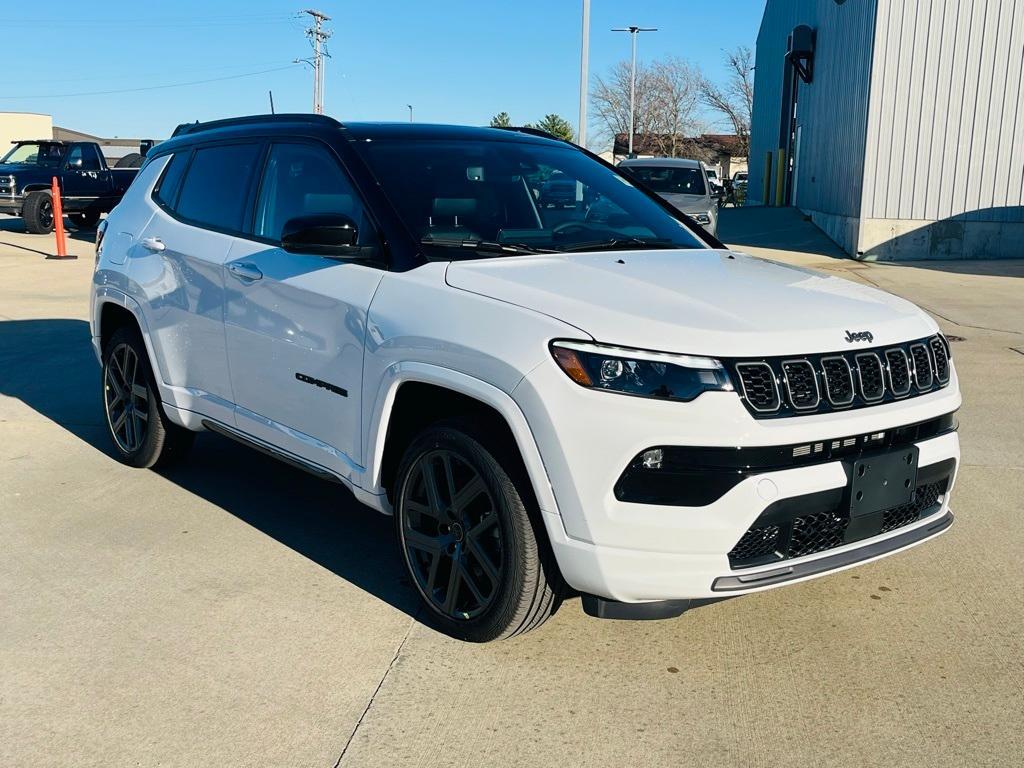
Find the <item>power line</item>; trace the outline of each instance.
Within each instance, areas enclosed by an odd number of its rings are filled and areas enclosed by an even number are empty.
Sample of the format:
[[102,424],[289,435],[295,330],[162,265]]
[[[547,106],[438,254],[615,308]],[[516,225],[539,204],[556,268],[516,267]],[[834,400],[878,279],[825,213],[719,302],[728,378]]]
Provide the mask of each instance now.
[[90,96],[137,92],[175,88],[236,79],[292,69],[296,65],[292,63],[285,66],[227,76],[175,83],[122,89],[117,89],[98,91],[57,94],[6,96],[0,96],[0,100],[66,98],[80,96]]
[[[245,69],[255,67],[268,67],[278,65],[283,66],[286,62],[279,60],[274,61],[252,62],[189,68],[175,68],[175,73],[203,73],[237,69]],[[69,78],[20,79],[19,83],[25,85],[34,85],[56,83],[81,82],[92,80],[117,80],[125,77],[124,69],[116,74],[91,75]],[[146,72],[134,70],[126,74],[130,77],[134,77],[165,74],[166,68],[156,72]]]

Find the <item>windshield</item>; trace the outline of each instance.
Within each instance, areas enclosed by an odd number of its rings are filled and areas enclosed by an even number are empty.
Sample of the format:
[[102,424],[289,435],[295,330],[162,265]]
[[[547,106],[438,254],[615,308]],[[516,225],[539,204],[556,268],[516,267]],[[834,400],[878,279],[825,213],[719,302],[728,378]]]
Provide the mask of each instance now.
[[628,166],[622,165],[623,170],[645,184],[658,194],[677,194],[702,196],[706,194],[703,172],[698,168],[692,168],[671,166],[633,165]]
[[[512,141],[377,140],[356,145],[413,237],[428,246],[428,256],[448,259],[510,254],[511,248],[483,247],[489,245],[518,246],[515,252],[579,250],[583,246],[606,250],[625,250],[645,247],[706,248],[686,226],[630,182],[574,148]],[[461,247],[479,242],[481,248]]]
[[63,147],[59,144],[44,142],[22,143],[15,146],[4,156],[0,162],[37,165],[44,167],[59,167],[63,154]]

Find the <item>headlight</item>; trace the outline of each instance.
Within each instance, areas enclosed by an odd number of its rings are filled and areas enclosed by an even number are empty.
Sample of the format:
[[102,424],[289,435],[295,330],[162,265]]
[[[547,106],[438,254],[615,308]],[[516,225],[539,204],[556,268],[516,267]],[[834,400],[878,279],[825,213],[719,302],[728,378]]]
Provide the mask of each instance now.
[[709,225],[711,221],[710,215],[703,213],[692,213],[688,215],[700,225]]
[[566,375],[579,385],[587,388],[666,400],[691,401],[706,391],[734,391],[727,373],[720,361],[711,358],[636,350],[583,342],[557,341],[551,344],[551,352],[556,362]]

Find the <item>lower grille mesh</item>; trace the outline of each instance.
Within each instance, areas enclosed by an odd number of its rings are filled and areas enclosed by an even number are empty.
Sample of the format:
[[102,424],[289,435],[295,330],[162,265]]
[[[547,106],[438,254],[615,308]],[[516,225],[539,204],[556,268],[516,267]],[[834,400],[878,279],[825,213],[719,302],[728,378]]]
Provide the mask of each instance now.
[[[849,512],[843,504],[830,510],[795,516],[789,520],[767,524],[757,521],[743,536],[728,555],[732,568],[750,567],[813,554],[835,548],[846,543],[846,535],[850,522]],[[939,481],[920,485],[915,489],[914,498],[908,503],[882,512],[880,527],[873,535],[889,532],[910,524],[934,510],[947,487],[949,478],[945,478]]]

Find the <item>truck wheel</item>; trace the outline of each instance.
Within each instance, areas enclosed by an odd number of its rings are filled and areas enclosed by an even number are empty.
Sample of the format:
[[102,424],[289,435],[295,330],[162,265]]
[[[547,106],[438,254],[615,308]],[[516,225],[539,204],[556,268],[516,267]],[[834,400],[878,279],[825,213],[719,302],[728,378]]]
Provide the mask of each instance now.
[[164,413],[143,340],[135,328],[124,327],[117,330],[104,347],[102,362],[104,405],[109,433],[120,461],[131,466],[145,468],[170,464],[182,458],[191,446],[195,434],[169,421]]
[[36,191],[28,195],[23,206],[22,215],[27,232],[35,234],[47,234],[53,231],[54,225],[54,216],[52,200],[49,191]]
[[441,630],[460,639],[478,642],[507,638],[536,628],[555,612],[559,602],[555,587],[556,569],[538,539],[526,505],[533,495],[521,486],[529,480],[514,481],[493,453],[458,423],[441,423],[420,432],[405,453],[397,474],[395,520],[402,557],[415,587]]
[[99,221],[100,215],[99,211],[93,210],[87,210],[82,212],[70,213],[68,215],[69,220],[79,229],[94,229]]

